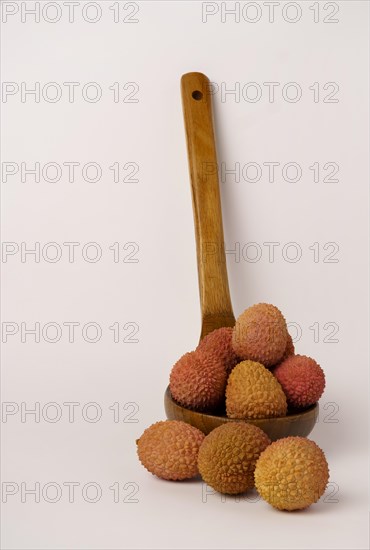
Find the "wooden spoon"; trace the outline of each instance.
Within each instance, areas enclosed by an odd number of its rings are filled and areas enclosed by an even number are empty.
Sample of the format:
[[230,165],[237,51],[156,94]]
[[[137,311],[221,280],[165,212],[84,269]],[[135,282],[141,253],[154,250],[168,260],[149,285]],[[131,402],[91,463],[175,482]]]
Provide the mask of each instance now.
[[[207,77],[201,73],[186,73],[181,80],[181,87],[191,185],[196,242],[199,287],[202,321],[200,340],[209,333],[218,328],[235,326],[235,319],[232,308],[229,290],[226,264],[217,163],[213,124],[210,83]],[[262,428],[272,440],[291,435],[307,436],[313,428],[318,416],[318,403],[303,411],[283,417],[252,420],[243,420]],[[181,406],[173,400],[168,386],[165,395],[165,410],[168,419],[185,421],[198,428],[207,434],[216,427],[233,420],[226,417],[224,411],[217,415],[197,412]]]

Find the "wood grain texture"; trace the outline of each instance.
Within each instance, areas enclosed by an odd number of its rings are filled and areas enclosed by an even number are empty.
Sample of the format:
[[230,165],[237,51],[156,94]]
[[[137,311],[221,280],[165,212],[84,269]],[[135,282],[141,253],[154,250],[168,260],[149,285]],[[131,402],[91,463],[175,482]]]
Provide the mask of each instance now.
[[181,87],[191,186],[196,242],[199,286],[202,323],[200,339],[213,330],[225,326],[234,326],[235,320],[232,308],[229,290],[224,245],[224,240],[215,142],[214,135],[211,96],[209,92],[209,79],[201,73],[189,73],[184,75],[181,80]]

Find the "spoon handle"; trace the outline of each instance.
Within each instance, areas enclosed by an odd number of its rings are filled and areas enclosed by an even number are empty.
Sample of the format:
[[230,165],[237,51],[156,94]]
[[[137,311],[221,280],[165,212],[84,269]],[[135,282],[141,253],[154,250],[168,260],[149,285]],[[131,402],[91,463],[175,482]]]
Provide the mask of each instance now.
[[216,151],[212,117],[212,108],[209,79],[201,73],[194,72],[183,75],[181,81],[181,88],[191,184],[197,255],[198,275],[202,320],[201,339],[214,329],[235,324],[235,320],[232,308],[228,283],[224,243]]

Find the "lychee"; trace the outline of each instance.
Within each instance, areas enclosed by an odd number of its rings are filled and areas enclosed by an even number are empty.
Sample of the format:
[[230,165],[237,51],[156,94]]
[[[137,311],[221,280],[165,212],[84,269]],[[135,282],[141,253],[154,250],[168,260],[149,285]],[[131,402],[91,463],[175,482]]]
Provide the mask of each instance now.
[[197,459],[200,446],[205,436],[201,431],[190,425],[181,421],[172,421],[168,420],[158,422],[147,428],[137,442],[137,450],[140,461],[147,470],[158,477],[168,480],[181,480],[195,477],[198,473]]
[[211,411],[221,405],[224,401],[227,373],[221,361],[213,355],[199,350],[193,352],[187,353],[181,357],[173,367],[170,376],[170,391],[173,399],[183,406],[192,409],[202,411]]
[[259,428],[247,423],[230,422],[215,429],[205,438],[200,448],[198,460],[199,470],[204,481],[213,488],[221,493],[238,494],[254,487],[254,471],[256,462],[260,454],[270,443],[268,436]]
[[282,314],[278,308],[270,304],[261,303],[253,306],[244,311],[237,319],[233,332],[232,342],[233,348],[236,354],[243,359],[250,360],[262,363],[266,367],[272,366],[279,362],[283,356],[287,346],[288,334],[286,322]]
[[273,370],[273,374],[281,385],[287,398],[288,404],[296,408],[303,408],[316,403],[323,393],[325,386],[325,376],[322,369],[315,360],[309,357],[301,355],[292,355],[286,359]]
[[323,494],[328,483],[329,473],[328,465],[323,451],[312,441],[303,437],[288,437],[279,440],[268,446],[260,455],[255,468],[255,482],[256,488],[262,498],[276,508],[282,510],[297,510],[305,508],[316,502]]
[[228,418],[251,419],[285,416],[287,409],[287,404],[285,395],[279,383],[272,373],[261,364],[253,361],[243,361],[234,368],[229,377],[226,390],[226,410]]
[[232,346],[232,338],[233,328],[229,327],[223,327],[213,331],[204,337],[198,346],[197,350],[201,350],[210,354],[221,361],[225,368],[228,375],[239,361],[239,359]]

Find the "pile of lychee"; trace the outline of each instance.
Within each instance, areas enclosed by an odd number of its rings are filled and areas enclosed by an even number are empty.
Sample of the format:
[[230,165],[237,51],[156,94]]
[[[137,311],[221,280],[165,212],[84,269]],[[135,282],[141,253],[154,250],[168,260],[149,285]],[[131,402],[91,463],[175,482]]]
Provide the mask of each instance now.
[[288,332],[286,322],[280,310],[271,304],[260,303],[249,308],[240,315],[233,328],[226,327],[215,330],[206,336],[195,351],[183,355],[173,366],[170,377],[170,391],[173,399],[182,406],[193,410],[223,415],[226,410],[227,417],[234,420],[218,427],[206,436],[198,429],[182,421],[170,421],[158,422],[147,429],[137,442],[139,459],[147,470],[162,479],[179,480],[195,477],[200,473],[205,482],[219,492],[229,494],[240,494],[255,486],[262,498],[278,509],[293,510],[305,508],[319,499],[325,491],[329,475],[328,467],[323,451],[312,441],[303,437],[287,437],[272,443],[269,438],[259,427],[249,424],[247,420],[278,417],[304,409],[316,403],[324,391],[325,377],[322,369],[314,359],[301,355],[296,355],[292,339]]
[[314,359],[301,355],[296,355],[292,339],[288,332],[286,321],[278,308],[270,304],[261,303],[248,308],[238,318],[233,328],[221,328],[213,331],[202,340],[196,350],[182,356],[173,366],[170,377],[170,390],[173,399],[184,407],[203,412],[222,412],[226,405],[226,413],[229,418],[238,419],[251,419],[266,418],[286,415],[288,408],[301,409],[316,403],[321,396],[325,386],[325,377],[321,368]]

